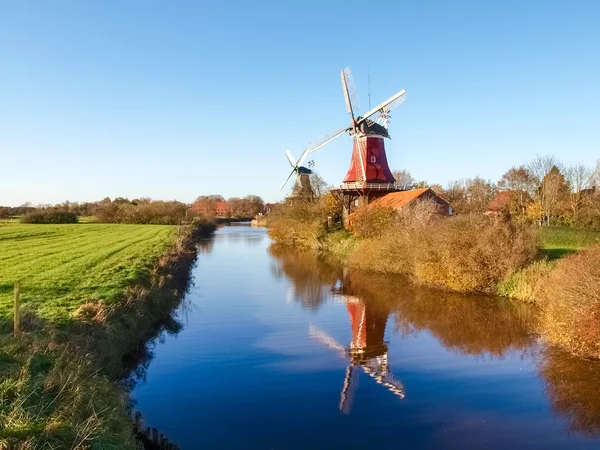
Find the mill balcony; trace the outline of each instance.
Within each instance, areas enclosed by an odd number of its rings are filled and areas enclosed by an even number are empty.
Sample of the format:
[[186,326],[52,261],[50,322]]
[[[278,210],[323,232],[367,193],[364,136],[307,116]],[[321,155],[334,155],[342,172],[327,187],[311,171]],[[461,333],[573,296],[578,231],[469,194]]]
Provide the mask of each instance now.
[[351,183],[345,183],[333,187],[332,191],[397,191],[401,191],[406,190],[406,188],[397,183],[388,183],[366,182],[353,182]]

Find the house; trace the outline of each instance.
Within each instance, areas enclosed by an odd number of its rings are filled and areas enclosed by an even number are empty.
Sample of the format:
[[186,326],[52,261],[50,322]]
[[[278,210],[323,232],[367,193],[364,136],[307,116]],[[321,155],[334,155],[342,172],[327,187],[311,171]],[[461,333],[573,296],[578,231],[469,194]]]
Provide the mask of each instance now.
[[439,211],[438,212],[443,215],[452,215],[452,209],[447,201],[437,194],[430,188],[424,188],[390,193],[373,201],[370,205],[376,205],[384,207],[391,207],[395,209],[400,209],[407,205],[411,204],[417,201],[421,201],[426,200],[434,202],[438,207]]
[[216,216],[219,217],[225,217],[229,215],[230,209],[230,208],[227,202],[223,201],[217,201],[215,207]]
[[497,193],[490,203],[484,215],[489,216],[500,216],[509,217],[514,214],[517,215],[526,215],[527,207],[533,201],[529,194],[525,191],[511,190],[505,190]]
[[510,215],[510,210],[511,204],[513,200],[514,195],[512,191],[499,191],[496,195],[491,201],[485,213],[483,214],[492,216],[503,215]]

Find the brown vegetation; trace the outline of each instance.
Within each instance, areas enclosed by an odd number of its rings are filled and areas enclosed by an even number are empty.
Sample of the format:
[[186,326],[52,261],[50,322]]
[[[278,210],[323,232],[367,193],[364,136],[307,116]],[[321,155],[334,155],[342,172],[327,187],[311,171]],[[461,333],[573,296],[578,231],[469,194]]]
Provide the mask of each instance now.
[[[369,270],[406,274],[421,282],[464,292],[480,292],[495,293],[500,282],[511,273],[532,261],[537,251],[537,237],[530,228],[517,226],[505,221],[489,219],[478,215],[465,215],[452,218],[440,218],[435,215],[435,206],[426,202],[420,202],[415,205],[401,210],[397,217],[375,237],[364,239],[350,258],[351,265]],[[382,220],[375,217],[377,224]]]
[[301,249],[310,250],[317,250],[323,248],[323,239],[327,233],[327,217],[338,214],[339,206],[331,194],[327,194],[316,201],[310,201],[296,200],[274,209],[269,215],[269,235],[275,242]]
[[186,218],[187,206],[183,203],[175,201],[163,201],[141,200],[132,203],[126,199],[120,202],[115,201],[101,202],[96,211],[96,216],[99,222],[106,223],[152,224],[173,225],[181,224]]
[[591,361],[573,356],[555,348],[546,348],[540,356],[538,364],[539,372],[546,385],[546,392],[550,400],[552,409],[561,416],[565,416],[570,431],[578,432],[588,436],[600,436],[600,397],[598,393],[598,383],[600,379],[600,364],[596,361]]
[[537,296],[542,310],[539,326],[539,330],[543,337],[551,343],[558,345],[575,354],[587,357],[600,358],[600,245],[595,245],[589,249],[575,254],[558,261],[556,267],[542,285]]

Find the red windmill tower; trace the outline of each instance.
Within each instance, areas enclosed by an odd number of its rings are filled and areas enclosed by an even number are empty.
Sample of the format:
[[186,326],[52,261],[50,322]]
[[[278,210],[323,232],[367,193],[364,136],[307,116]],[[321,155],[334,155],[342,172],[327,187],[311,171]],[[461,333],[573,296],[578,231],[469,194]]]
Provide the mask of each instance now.
[[347,110],[351,117],[351,125],[338,130],[304,150],[297,163],[287,155],[293,168],[291,175],[295,172],[300,173],[307,170],[300,165],[309,154],[347,132],[354,138],[352,155],[349,168],[342,185],[331,191],[342,201],[344,222],[354,208],[368,203],[374,199],[385,195],[391,192],[402,190],[394,178],[388,165],[385,147],[384,139],[389,138],[388,127],[391,111],[404,102],[406,98],[406,93],[404,89],[368,111],[362,116],[355,116],[355,112],[358,107],[357,95],[353,78],[350,69],[341,70],[341,79]]

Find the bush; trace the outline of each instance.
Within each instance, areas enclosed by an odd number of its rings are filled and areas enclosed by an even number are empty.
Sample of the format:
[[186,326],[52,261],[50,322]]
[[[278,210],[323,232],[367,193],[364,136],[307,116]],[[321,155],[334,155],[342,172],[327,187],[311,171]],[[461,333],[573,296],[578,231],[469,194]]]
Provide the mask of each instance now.
[[377,238],[364,240],[350,259],[351,264],[364,269],[392,273],[404,273],[422,282],[464,292],[475,292],[496,293],[499,284],[515,271],[532,261],[537,252],[537,236],[530,227],[517,226],[502,220],[491,220],[479,215],[466,215],[450,218],[438,218],[426,205],[418,208],[409,208],[401,211],[397,222]]
[[539,323],[539,330],[543,337],[549,342],[560,346],[574,354],[586,357],[600,358],[600,245],[594,245],[589,249],[569,256],[557,262],[556,268],[550,275],[539,291],[538,298],[542,311]]
[[282,205],[274,210],[269,214],[269,228],[268,233],[273,240],[284,245],[294,246],[301,249],[316,250],[322,247],[321,240],[325,235],[327,230],[327,224],[326,220],[327,214],[327,205],[320,201],[315,202],[296,200],[295,201]]
[[541,287],[556,265],[553,261],[540,260],[534,262],[521,270],[515,272],[508,276],[506,280],[501,283],[498,289],[498,294],[502,296],[513,298],[527,302],[534,303],[537,301],[537,295]]
[[32,212],[25,215],[21,218],[21,223],[34,224],[71,224],[78,223],[78,219],[76,213],[49,209],[51,210],[45,210]]
[[351,216],[350,225],[350,229],[360,238],[370,238],[379,236],[394,223],[396,216],[396,210],[390,207],[375,205],[367,205],[360,208]]
[[185,220],[187,208],[185,204],[175,201],[145,201],[137,203],[129,202],[118,202],[116,201],[103,205],[96,211],[97,222],[108,223],[150,224],[172,225],[176,225],[180,224]]

